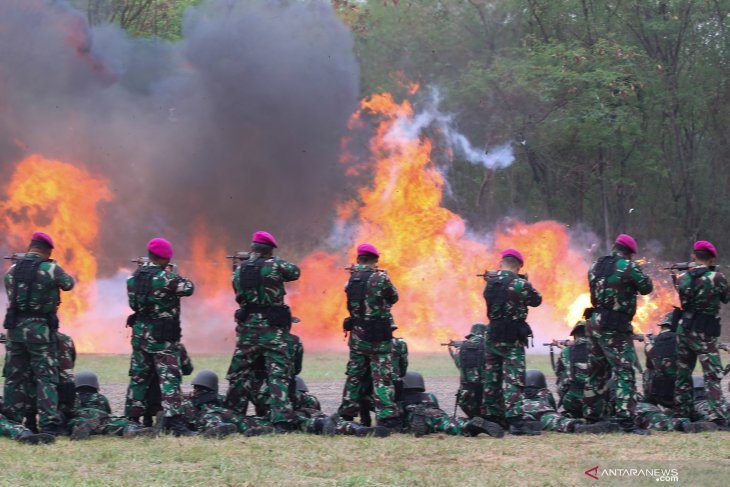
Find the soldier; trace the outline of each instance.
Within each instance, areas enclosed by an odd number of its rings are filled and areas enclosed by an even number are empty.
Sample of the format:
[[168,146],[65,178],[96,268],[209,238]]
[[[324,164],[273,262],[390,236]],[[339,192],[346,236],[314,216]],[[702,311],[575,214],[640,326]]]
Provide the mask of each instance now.
[[674,403],[674,386],[676,379],[677,370],[676,366],[677,348],[676,334],[673,330],[673,322],[674,312],[668,312],[659,324],[660,332],[655,336],[648,339],[645,346],[646,366],[643,376],[644,397],[650,403],[672,408]]
[[442,432],[450,435],[477,436],[482,433],[501,439],[504,435],[504,429],[499,425],[479,417],[475,417],[467,420],[450,416],[439,407],[438,400],[434,394],[426,392],[424,379],[421,373],[411,371],[407,373],[403,379],[404,396],[402,405],[405,417],[405,423],[409,429],[417,438],[430,433]]
[[129,438],[140,436],[152,437],[158,434],[153,428],[143,428],[137,423],[122,417],[113,417],[108,398],[99,392],[99,382],[96,374],[88,371],[82,371],[77,374],[75,381],[75,393],[76,401],[73,416],[68,423],[71,430],[71,440],[76,441],[86,439],[92,434],[122,436]]
[[[704,376],[693,375],[692,377],[694,393],[694,406],[693,417],[698,421],[709,421],[713,414],[708,402],[705,387]],[[726,400],[725,404],[726,408],[725,411],[730,415],[730,406]]]
[[321,410],[321,404],[317,397],[309,393],[309,389],[304,381],[300,376],[295,376],[295,391],[293,395],[292,402],[294,409],[308,408],[311,409]]
[[[47,433],[34,434],[33,432],[21,424],[8,419],[0,412],[0,437],[6,437],[25,444],[47,444],[55,442],[55,436]],[[3,404],[0,397],[0,411],[3,411]]]
[[342,402],[339,409],[340,416],[347,421],[351,421],[359,413],[363,382],[369,370],[373,381],[373,396],[378,424],[393,430],[401,428],[401,422],[395,399],[395,388],[393,383],[392,338],[393,320],[390,309],[398,300],[398,293],[384,270],[378,269],[377,265],[380,254],[372,244],[362,243],[357,248],[357,263],[351,269],[351,276],[345,289],[350,316],[345,320],[344,327],[345,331],[350,333],[348,344],[350,351]]
[[141,264],[127,282],[129,305],[135,313],[128,318],[128,323],[132,328],[132,352],[130,368],[130,382],[127,394],[126,416],[138,424],[146,409],[145,397],[155,374],[160,388],[166,428],[178,436],[190,436],[195,434],[187,428],[182,417],[181,367],[180,346],[181,331],[180,320],[180,298],[193,295],[194,285],[191,281],[170,271],[167,267],[173,255],[172,245],[166,239],[154,238],[147,245],[149,261]]
[[489,320],[484,367],[482,417],[490,421],[509,425],[510,434],[534,434],[522,417],[520,402],[523,393],[525,373],[525,347],[532,332],[526,320],[528,312],[527,307],[538,307],[542,301],[540,293],[536,291],[524,275],[518,274],[525,263],[521,253],[514,249],[507,249],[501,253],[500,270],[495,273],[486,273],[484,295]]
[[636,358],[632,335],[633,331],[631,323],[635,313],[637,293],[647,296],[653,289],[652,281],[632,259],[637,250],[636,241],[629,235],[621,234],[616,239],[611,255],[599,258],[591,267],[588,275],[593,309],[591,317],[587,322],[586,333],[589,339],[589,375],[584,394],[584,416],[591,424],[604,420],[607,383],[613,372],[617,378],[616,414],[619,430],[627,433],[648,434],[647,430],[637,427],[634,421],[636,400],[634,365]]
[[21,422],[26,414],[27,402],[27,381],[32,373],[31,387],[35,389],[41,431],[53,435],[62,434],[62,419],[58,407],[58,393],[57,386],[59,379],[58,360],[56,354],[58,321],[57,310],[60,304],[60,290],[69,291],[74,287],[74,281],[55,261],[50,259],[54,246],[52,238],[45,233],[37,232],[32,235],[27,253],[15,263],[5,275],[5,282],[9,303],[4,323],[7,333],[4,394],[6,401],[6,413],[13,422]]
[[[146,396],[144,401],[145,405],[145,410],[143,414],[143,425],[146,427],[153,427],[153,420],[162,409],[162,400],[159,382],[156,373],[150,377]],[[194,369],[192,362],[186,348],[182,342],[179,346],[181,366],[181,371],[183,376],[191,375]]]
[[727,406],[723,398],[720,384],[724,374],[719,354],[717,342],[721,332],[719,312],[721,303],[729,303],[730,293],[726,277],[713,266],[718,255],[714,245],[706,241],[699,241],[694,244],[692,259],[697,265],[675,279],[682,307],[682,316],[677,329],[677,373],[674,394],[674,412],[677,417],[691,417],[693,402],[693,391],[691,375],[699,357],[703,371],[706,395],[709,409],[708,419],[716,423],[721,430],[730,430],[728,422]]
[[252,388],[254,381],[255,365],[258,360],[262,360],[266,373],[265,379],[269,394],[270,420],[278,432],[294,431],[297,427],[289,395],[291,372],[289,344],[292,319],[290,308],[284,303],[285,290],[284,283],[297,280],[301,270],[295,265],[273,255],[273,250],[279,246],[270,233],[260,231],[253,233],[250,258],[239,265],[233,276],[233,284],[240,307],[236,312],[237,332],[236,348],[228,372],[229,387],[225,406],[244,416],[249,401],[253,402],[255,392]]
[[560,396],[558,407],[562,406],[564,413],[568,416],[574,418],[583,418],[584,390],[589,373],[588,353],[589,341],[585,334],[586,326],[586,320],[577,321],[571,333],[575,342],[562,349],[556,370],[558,391]]
[[484,385],[483,380],[486,354],[485,345],[488,326],[482,323],[476,323],[471,326],[470,332],[459,345],[458,352],[451,354],[460,372],[460,385],[457,395],[457,403],[469,419],[481,415]]
[[522,412],[525,417],[538,422],[542,430],[566,433],[588,433],[597,434],[606,433],[610,430],[608,423],[584,424],[581,420],[564,416],[558,413],[553,394],[548,390],[544,374],[540,371],[535,369],[528,369],[526,373],[525,388],[525,396],[522,401]]

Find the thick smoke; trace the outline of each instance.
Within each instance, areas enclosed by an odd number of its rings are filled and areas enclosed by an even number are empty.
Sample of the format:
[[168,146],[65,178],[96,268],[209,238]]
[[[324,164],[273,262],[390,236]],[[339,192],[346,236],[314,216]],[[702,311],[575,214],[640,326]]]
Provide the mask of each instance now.
[[107,177],[116,200],[104,208],[99,263],[106,276],[112,274],[132,256],[138,254],[149,237],[162,234],[175,242],[180,259],[185,259],[197,221],[205,223],[213,241],[232,250],[245,245],[249,231],[266,228],[292,247],[310,249],[320,232],[329,228],[337,190],[345,184],[338,158],[339,142],[357,102],[359,75],[350,32],[335,16],[328,2],[210,1],[185,13],[182,42],[173,44],[157,39],[133,38],[114,25],[89,28],[82,15],[60,1],[6,0],[0,3],[0,175],[7,180],[16,162],[31,152],[70,162]]

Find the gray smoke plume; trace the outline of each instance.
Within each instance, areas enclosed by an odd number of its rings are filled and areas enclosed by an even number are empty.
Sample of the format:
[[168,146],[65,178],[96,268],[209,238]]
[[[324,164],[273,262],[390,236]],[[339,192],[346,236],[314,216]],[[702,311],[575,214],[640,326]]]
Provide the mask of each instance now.
[[106,176],[116,199],[103,208],[100,266],[108,276],[143,249],[148,238],[161,234],[173,240],[182,259],[187,252],[195,221],[204,221],[214,241],[232,250],[246,246],[251,230],[268,229],[290,248],[310,249],[320,233],[329,227],[337,191],[345,184],[342,165],[338,163],[339,141],[357,104],[359,74],[350,33],[326,1],[290,2],[212,0],[185,13],[182,41],[174,44],[157,39],[133,38],[115,25],[89,28],[82,15],[61,1],[3,0],[0,4],[0,177],[7,181],[17,161],[31,153],[70,162]]

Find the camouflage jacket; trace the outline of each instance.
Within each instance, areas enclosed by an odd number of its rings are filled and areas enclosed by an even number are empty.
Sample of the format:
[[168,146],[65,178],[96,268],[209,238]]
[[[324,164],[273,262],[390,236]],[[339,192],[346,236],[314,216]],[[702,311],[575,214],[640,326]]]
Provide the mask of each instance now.
[[[659,357],[659,356],[655,348],[655,343],[657,338],[669,333],[676,338],[676,334],[667,328],[662,328],[658,334],[648,340],[645,346],[646,364],[646,369],[666,375],[676,375],[677,371],[676,364],[676,354],[674,360],[670,357]],[[676,339],[674,341],[676,344]]]
[[393,372],[395,377],[404,377],[407,371],[408,365],[408,350],[407,343],[401,338],[392,338],[392,356]]
[[556,368],[557,384],[559,393],[561,397],[570,389],[583,389],[589,375],[589,364],[588,360],[574,360],[573,351],[575,346],[588,347],[590,343],[589,339],[584,336],[576,339],[572,345],[562,348]]
[[[237,301],[241,309],[245,309],[247,305],[274,306],[285,306],[284,299],[286,292],[284,283],[298,280],[301,272],[298,266],[278,257],[272,257],[264,260],[261,269],[261,282],[257,288],[244,289],[241,283],[241,273],[244,267],[258,259],[257,254],[252,254],[250,261],[246,261],[239,265],[234,273],[232,282]],[[246,321],[246,326],[268,326],[268,322],[261,313],[248,313]]]
[[[368,282],[366,289],[366,295],[363,301],[365,309],[360,309],[361,303],[358,301],[348,301],[347,306],[351,317],[357,317],[369,320],[381,319],[392,320],[390,309],[398,300],[399,296],[397,291],[384,270],[375,269]],[[366,272],[372,270],[370,267],[364,265],[356,264],[352,266],[352,272]],[[350,283],[348,280],[348,284],[345,288],[345,293]]]
[[[498,320],[522,321],[526,320],[528,312],[527,307],[538,307],[542,302],[542,298],[539,292],[535,290],[530,282],[514,273],[510,271],[500,270],[495,276],[489,275],[485,277],[487,284],[484,290],[484,296],[487,303],[487,315],[490,322]],[[513,278],[507,289],[507,300],[503,303],[489,303],[487,297],[487,290],[491,281],[496,280],[502,281],[511,278]]]
[[614,251],[611,256],[619,257],[616,266],[616,270],[610,275],[605,278],[597,278],[595,271],[597,262],[592,263],[588,273],[589,284],[596,283],[591,286],[591,304],[596,308],[607,309],[623,313],[633,318],[636,311],[637,294],[646,295],[652,292],[653,286],[651,278],[643,272],[641,268],[636,262],[621,257]]
[[103,411],[109,414],[112,412],[108,399],[102,394],[98,392],[92,393],[77,393],[76,398],[75,409],[79,410],[84,409],[95,409]]
[[71,337],[67,335],[59,332],[57,333],[58,347],[59,377],[60,383],[74,383],[74,372],[76,356],[76,351],[74,343]]
[[[55,314],[61,302],[60,291],[70,291],[74,286],[74,280],[53,260],[47,260],[39,263],[37,276],[32,289],[28,290],[25,283],[18,283],[18,296],[14,295],[14,275],[17,265],[13,264],[5,275],[5,283],[9,306],[13,305],[19,313]],[[41,316],[23,318],[16,322],[15,328],[9,329],[7,333],[7,340],[34,343],[50,343],[53,339],[47,319]],[[27,253],[26,258],[40,261],[40,255],[33,253]]]
[[683,310],[693,310],[697,314],[703,314],[719,318],[720,304],[730,302],[730,291],[726,277],[722,273],[704,266],[699,266],[681,274],[678,278],[676,286],[679,293],[681,304]]
[[[459,348],[453,356],[453,359],[457,368],[460,372],[460,380],[461,384],[468,383],[477,383],[482,381],[483,371],[483,367],[464,367],[461,360],[461,348]],[[488,331],[488,325],[481,323],[476,323],[472,325],[469,335],[466,335],[464,343],[468,343],[476,347],[480,347],[485,350],[485,343],[487,339]]]
[[535,396],[531,398],[523,395],[521,408],[524,415],[531,416],[537,421],[542,414],[550,412],[556,412],[557,407],[552,393],[547,389],[544,388],[539,390]]
[[291,398],[292,400],[292,405],[295,410],[304,409],[321,410],[321,405],[317,397],[307,392],[301,391],[296,391]]

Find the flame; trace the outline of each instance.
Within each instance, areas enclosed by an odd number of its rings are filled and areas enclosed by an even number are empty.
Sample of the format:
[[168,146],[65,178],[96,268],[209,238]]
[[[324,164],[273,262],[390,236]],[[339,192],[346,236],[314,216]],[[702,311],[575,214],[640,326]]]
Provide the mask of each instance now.
[[[336,252],[317,251],[305,257],[301,263],[303,277],[289,298],[294,312],[302,321],[298,332],[318,349],[332,345],[326,338],[342,334],[341,323],[346,314],[344,287],[349,275],[342,268],[355,259],[353,247],[359,242],[370,242],[382,250],[381,267],[385,269],[400,292],[400,300],[392,309],[396,322],[413,350],[435,350],[442,341],[464,335],[472,322],[485,321],[486,308],[482,295],[484,283],[476,274],[497,265],[501,248],[516,247],[526,255],[526,269],[532,282],[543,295],[543,305],[530,313],[530,320],[537,338],[564,337],[590,303],[587,291],[587,271],[589,263],[586,253],[573,250],[566,227],[553,220],[531,224],[511,220],[496,230],[491,240],[469,235],[463,219],[441,205],[445,183],[443,175],[431,160],[432,141],[412,131],[416,115],[408,100],[398,103],[388,92],[365,99],[350,124],[351,128],[362,127],[362,117],[379,120],[369,145],[371,160],[360,163],[349,154],[340,160],[351,167],[350,175],[361,175],[366,167],[372,171],[372,183],[358,188],[357,197],[340,205],[335,227],[349,236],[349,248]],[[661,288],[659,293],[642,299],[636,322],[638,326],[648,325],[668,309],[672,294]]]
[[[6,245],[13,251],[25,251],[32,231],[45,231],[53,237],[56,244],[54,255],[62,267],[76,279],[77,284],[73,291],[62,295],[64,302],[60,309],[61,322],[74,328],[74,320],[87,310],[96,297],[96,285],[97,262],[94,251],[98,236],[99,224],[98,204],[112,200],[112,194],[107,187],[108,181],[71,164],[55,160],[45,159],[38,155],[32,155],[18,163],[5,191],[7,198],[0,202],[0,228],[6,237]],[[93,350],[93,341],[87,333],[81,335],[76,345],[82,351]]]

